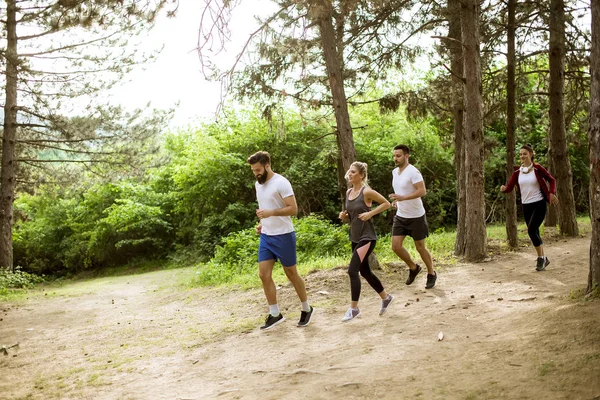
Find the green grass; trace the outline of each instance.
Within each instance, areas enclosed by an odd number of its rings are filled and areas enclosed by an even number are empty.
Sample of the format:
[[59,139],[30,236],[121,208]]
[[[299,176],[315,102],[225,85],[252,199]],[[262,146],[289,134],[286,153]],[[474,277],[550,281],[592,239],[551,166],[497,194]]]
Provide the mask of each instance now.
[[[242,288],[255,288],[260,286],[255,260],[249,260],[248,264],[253,266],[236,272],[227,271],[227,266],[219,265],[210,262],[198,265],[196,275],[189,283],[189,287],[233,285]],[[438,229],[427,238],[427,246],[434,258],[437,266],[450,266],[456,264],[457,259],[454,255],[455,231]],[[303,276],[313,271],[330,269],[348,264],[350,257],[349,251],[347,256],[315,256],[307,257],[299,252],[298,269],[299,273]],[[486,228],[488,243],[491,251],[503,253],[510,250],[506,241],[506,234],[505,225],[491,225]],[[394,254],[391,248],[391,235],[386,235],[379,238],[375,251],[380,263],[399,262],[399,258]],[[578,221],[579,229],[582,236],[590,232],[591,225],[589,217],[579,217]],[[529,239],[525,223],[519,223],[518,228],[518,240],[524,244],[529,244]],[[276,266],[273,273],[274,280],[278,285],[287,282],[283,269]],[[414,259],[420,259],[412,241],[409,237],[403,244]],[[546,227],[541,226],[542,234]],[[341,247],[345,243],[340,243]]]
[[538,370],[540,376],[544,376],[548,374],[550,372],[555,369],[555,365],[553,361],[549,361],[540,365],[539,369]]

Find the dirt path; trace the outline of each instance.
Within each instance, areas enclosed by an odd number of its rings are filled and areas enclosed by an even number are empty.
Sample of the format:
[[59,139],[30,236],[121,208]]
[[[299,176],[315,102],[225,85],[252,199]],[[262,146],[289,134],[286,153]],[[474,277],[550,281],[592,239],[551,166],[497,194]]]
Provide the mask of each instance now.
[[[437,286],[432,290],[424,291],[424,274],[410,287],[404,286],[405,269],[379,271],[382,281],[397,298],[385,317],[378,317],[379,299],[365,283],[361,301],[362,319],[341,323],[349,295],[347,276],[343,268],[307,276],[310,297],[318,312],[309,328],[296,328],[300,307],[291,287],[285,285],[278,293],[287,322],[267,333],[258,330],[265,307],[261,290],[227,292],[221,289],[184,289],[177,283],[188,279],[194,271],[186,269],[82,282],[51,290],[18,305],[0,304],[0,346],[20,342],[18,350],[0,357],[0,399],[285,399],[376,398],[399,399],[600,399],[600,301],[585,301],[575,293],[585,285],[589,264],[589,238],[553,241],[546,250],[552,262],[545,273],[534,271],[532,250],[504,255],[484,264],[463,264],[441,269]],[[444,332],[444,340],[438,341],[438,332]]]

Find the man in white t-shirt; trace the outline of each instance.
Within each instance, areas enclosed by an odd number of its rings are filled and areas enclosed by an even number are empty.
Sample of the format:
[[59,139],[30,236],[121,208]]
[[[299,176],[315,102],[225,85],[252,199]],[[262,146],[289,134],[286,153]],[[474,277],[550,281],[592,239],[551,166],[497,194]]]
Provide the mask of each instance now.
[[409,276],[405,285],[411,285],[422,268],[412,260],[409,252],[402,246],[406,236],[412,236],[415,246],[428,270],[427,280],[425,288],[430,289],[434,287],[437,279],[437,274],[434,270],[432,257],[425,244],[425,239],[428,235],[428,227],[425,212],[421,198],[426,195],[425,183],[419,170],[409,163],[410,149],[405,145],[394,146],[394,161],[397,167],[392,172],[393,177],[392,182],[394,193],[389,196],[392,202],[392,206],[398,208],[394,219],[392,233],[392,250],[409,266]]
[[297,327],[308,327],[315,309],[309,305],[304,281],[297,272],[296,259],[296,237],[291,217],[297,214],[297,205],[291,184],[285,177],[272,171],[269,152],[260,151],[250,156],[247,160],[257,181],[255,185],[259,208],[255,211],[260,221],[256,229],[257,234],[260,234],[260,242],[258,255],[259,269],[259,276],[262,282],[264,292],[269,305],[269,312],[261,329],[267,331],[285,320],[279,309],[276,293],[276,287],[272,277],[272,273],[275,262],[279,260],[284,268],[287,277],[293,285],[302,304],[301,316]]

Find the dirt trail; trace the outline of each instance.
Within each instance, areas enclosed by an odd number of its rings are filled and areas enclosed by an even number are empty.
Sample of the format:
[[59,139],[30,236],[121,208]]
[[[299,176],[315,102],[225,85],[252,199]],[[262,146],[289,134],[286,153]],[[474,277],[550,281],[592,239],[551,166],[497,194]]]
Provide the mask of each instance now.
[[[300,307],[291,286],[285,285],[279,292],[280,304],[287,321],[267,333],[257,330],[266,308],[261,290],[227,292],[221,289],[183,289],[175,283],[192,275],[189,269],[175,270],[81,282],[57,289],[18,305],[0,304],[0,346],[21,342],[18,350],[0,357],[0,398],[13,399],[328,399],[332,398],[441,399],[600,399],[600,301],[586,301],[570,295],[585,286],[589,265],[589,238],[551,241],[546,250],[551,262],[546,272],[535,272],[532,248],[500,256],[487,263],[441,267],[437,287],[424,291],[424,273],[409,288],[404,285],[406,270],[393,268],[378,272],[384,284],[397,298],[385,316],[378,317],[379,299],[364,282],[361,303],[362,318],[346,323],[341,322],[350,294],[345,269],[313,273],[307,277],[310,299],[317,309],[313,322],[306,328],[295,327]],[[438,332],[444,332],[444,340],[438,341]]]

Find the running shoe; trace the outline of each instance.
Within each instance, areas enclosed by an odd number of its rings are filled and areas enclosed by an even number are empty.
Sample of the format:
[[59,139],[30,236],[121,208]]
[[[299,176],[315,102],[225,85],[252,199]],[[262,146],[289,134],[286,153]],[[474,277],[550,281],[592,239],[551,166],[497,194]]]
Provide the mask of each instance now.
[[427,274],[427,282],[425,287],[426,289],[430,289],[434,287],[437,279],[437,272],[434,271],[434,274]]
[[310,305],[310,310],[308,311],[303,311],[302,310],[300,319],[297,325],[299,327],[304,327],[308,326],[314,313],[314,307]]
[[348,310],[342,319],[342,322],[346,322],[351,320],[355,318],[358,318],[361,314],[360,310],[359,309],[355,309],[349,308]]
[[381,316],[385,314],[386,313],[389,306],[394,300],[395,298],[393,295],[389,294],[388,295],[382,302],[381,308],[379,314]]
[[546,257],[538,257],[537,261],[536,270],[539,271],[543,271],[548,266],[550,262],[548,258]]
[[411,285],[414,281],[416,277],[420,272],[421,271],[421,267],[417,264],[415,270],[409,269],[409,276],[406,282],[406,285]]
[[265,324],[259,328],[262,330],[268,330],[276,326],[284,321],[285,319],[281,313],[277,316],[273,316],[270,314],[268,314],[265,320]]

